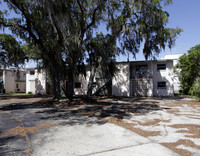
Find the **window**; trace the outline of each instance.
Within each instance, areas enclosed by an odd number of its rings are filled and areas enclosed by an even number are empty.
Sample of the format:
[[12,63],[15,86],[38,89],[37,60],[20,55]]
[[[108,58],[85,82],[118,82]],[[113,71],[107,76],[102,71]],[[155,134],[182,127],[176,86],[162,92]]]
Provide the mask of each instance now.
[[75,83],[75,88],[81,88],[81,83],[77,82],[79,83]]
[[166,82],[164,81],[160,82],[157,82],[157,89],[166,89]]
[[136,68],[136,76],[143,77],[147,75],[148,69],[147,65],[137,65]]
[[35,71],[30,71],[30,75],[34,75],[35,73]]
[[157,64],[157,70],[166,70],[166,64]]
[[16,84],[16,88],[20,87],[19,86],[17,82]]
[[97,84],[98,83],[94,82],[92,84],[92,88],[96,88]]

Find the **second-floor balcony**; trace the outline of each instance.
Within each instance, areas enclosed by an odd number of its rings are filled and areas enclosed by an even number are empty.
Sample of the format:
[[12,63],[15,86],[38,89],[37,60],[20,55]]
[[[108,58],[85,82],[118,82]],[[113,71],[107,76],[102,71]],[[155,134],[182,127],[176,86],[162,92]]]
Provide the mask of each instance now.
[[26,73],[19,72],[21,73],[16,73],[15,77],[15,81],[20,82],[25,82],[26,80]]
[[133,78],[152,78],[152,76],[153,76],[150,68],[147,64],[145,65],[133,65],[131,68],[130,77]]

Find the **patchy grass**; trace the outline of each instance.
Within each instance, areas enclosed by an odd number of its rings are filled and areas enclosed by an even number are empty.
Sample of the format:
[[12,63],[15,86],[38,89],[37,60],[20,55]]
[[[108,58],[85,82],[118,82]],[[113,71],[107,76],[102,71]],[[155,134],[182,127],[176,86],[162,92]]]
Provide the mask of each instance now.
[[10,92],[9,95],[29,95],[25,93],[18,93]]

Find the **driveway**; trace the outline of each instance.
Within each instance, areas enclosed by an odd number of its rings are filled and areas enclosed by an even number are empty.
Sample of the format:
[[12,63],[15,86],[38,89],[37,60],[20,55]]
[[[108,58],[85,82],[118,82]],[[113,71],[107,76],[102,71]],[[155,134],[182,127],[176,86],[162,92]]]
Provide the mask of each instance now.
[[15,155],[63,155],[178,155],[198,155],[200,152],[200,103],[192,101],[184,98],[176,99],[137,98],[112,98],[102,97],[97,100],[90,101],[78,99],[72,102],[65,101],[59,102],[44,99],[32,99],[24,101],[23,98],[16,103],[8,102],[1,100],[0,111],[0,155],[4,155],[8,156]]

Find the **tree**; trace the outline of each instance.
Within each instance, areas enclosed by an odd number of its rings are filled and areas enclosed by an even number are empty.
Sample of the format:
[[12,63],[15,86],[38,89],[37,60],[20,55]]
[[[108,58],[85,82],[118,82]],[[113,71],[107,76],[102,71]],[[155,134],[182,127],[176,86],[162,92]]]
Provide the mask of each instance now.
[[196,96],[200,101],[200,77],[197,77],[195,81],[190,89],[190,94],[194,96]]
[[[88,87],[88,95],[91,95],[93,78],[98,67],[102,62],[103,68],[98,68],[104,73],[106,68],[108,68],[109,63],[106,64],[105,62],[109,62],[109,59],[115,60],[115,56],[120,53],[132,53],[135,57],[138,52],[140,47],[144,43],[143,53],[147,59],[156,55],[160,53],[161,49],[165,49],[166,43],[171,48],[175,43],[176,36],[183,30],[179,28],[175,29],[165,28],[169,16],[167,12],[162,11],[161,1],[157,0],[149,1],[150,0],[139,1],[123,1],[111,0],[107,5],[108,10],[106,10],[107,15],[101,18],[101,21],[105,23],[106,26],[109,31],[104,35],[101,33],[96,35],[95,37],[88,33],[86,39],[90,42],[86,42],[86,47],[90,47],[86,51],[89,52],[88,59],[90,63],[91,67],[91,72],[90,79]],[[168,3],[171,3],[171,1],[164,1]],[[107,52],[109,56],[105,57]],[[117,39],[119,43],[117,45]],[[108,58],[108,61],[104,60]]]
[[87,60],[88,64],[90,67],[90,76],[88,84],[88,87],[87,96],[90,97],[92,96],[92,85],[94,80],[95,74],[99,73],[98,74],[98,75],[106,78],[109,79],[113,77],[116,70],[116,69],[113,63],[115,62],[116,48],[116,44],[112,42],[109,42],[111,35],[107,35],[105,36],[101,33],[97,35],[95,39],[94,36],[92,39],[88,40],[88,44],[87,42],[86,47],[88,54],[89,58]]
[[200,75],[200,45],[197,45],[188,50],[188,54],[186,54],[182,55],[179,59],[179,61],[176,67],[176,68],[180,70],[176,70],[179,78],[180,80],[181,85],[184,94],[189,94],[189,91],[190,89],[193,85],[195,81]]
[[31,46],[36,46],[38,50],[37,53],[35,50],[33,56],[35,56],[39,62],[43,62],[44,67],[50,74],[51,79],[53,84],[53,88],[54,98],[58,99],[61,97],[60,88],[60,81],[63,75],[61,74],[64,72],[58,72],[64,69],[62,54],[61,52],[63,48],[62,44],[60,42],[54,27],[52,24],[47,12],[40,4],[34,1],[18,0],[9,0],[5,1],[10,9],[14,11],[18,16],[17,18],[10,18],[7,12],[0,11],[0,27],[6,27],[10,29],[12,33],[18,36],[25,41]]
[[16,40],[12,35],[4,34],[0,34],[0,67],[7,67],[11,66],[14,67],[18,67],[20,65],[24,65],[26,60],[28,60],[28,56],[26,55],[25,46],[23,46],[20,42],[16,41]]
[[[60,81],[64,79],[68,78],[68,87],[66,92],[69,98],[73,98],[73,82],[74,74],[78,71],[78,67],[83,64],[85,59],[88,59],[87,52],[87,47],[93,42],[98,38],[98,34],[95,36],[95,30],[103,24],[107,30],[102,38],[108,43],[99,45],[103,46],[108,45],[115,46],[115,50],[118,50],[113,54],[122,53],[131,53],[135,55],[139,50],[139,48],[144,42],[144,47],[143,52],[146,59],[150,56],[154,56],[154,54],[159,54],[161,49],[164,49],[167,44],[170,48],[174,45],[176,37],[181,32],[180,28],[173,29],[171,28],[166,28],[166,24],[168,21],[168,13],[162,10],[162,4],[170,4],[172,0],[99,0],[70,0],[66,1],[62,0],[11,0],[4,0],[13,11],[20,17],[8,19],[6,16],[6,12],[1,11],[0,22],[0,27],[8,27],[14,34],[18,35],[27,42],[38,47],[40,51],[37,55],[42,61],[45,67],[49,72],[54,88],[54,98],[60,98]],[[101,56],[95,54],[95,58]],[[107,57],[103,59],[109,59],[113,57]]]

